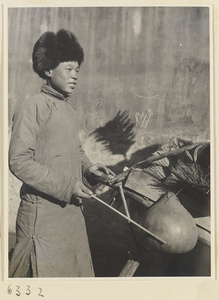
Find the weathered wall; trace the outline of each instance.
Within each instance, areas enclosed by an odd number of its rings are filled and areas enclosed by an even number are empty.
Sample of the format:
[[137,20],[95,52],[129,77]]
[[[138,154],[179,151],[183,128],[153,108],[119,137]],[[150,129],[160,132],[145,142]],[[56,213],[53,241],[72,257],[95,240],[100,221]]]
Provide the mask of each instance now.
[[33,44],[45,30],[56,31],[61,28],[69,29],[76,34],[85,51],[85,61],[82,66],[79,81],[71,102],[72,106],[78,111],[80,126],[84,133],[85,138],[92,131],[115,117],[119,111],[127,110],[135,123],[135,134],[141,139],[154,141],[155,136],[160,137],[178,136],[196,140],[209,139],[209,8],[187,7],[135,7],[116,7],[88,8],[9,8],[9,95],[10,117],[14,109],[15,101],[19,102],[38,92],[42,82],[32,70],[31,59]]

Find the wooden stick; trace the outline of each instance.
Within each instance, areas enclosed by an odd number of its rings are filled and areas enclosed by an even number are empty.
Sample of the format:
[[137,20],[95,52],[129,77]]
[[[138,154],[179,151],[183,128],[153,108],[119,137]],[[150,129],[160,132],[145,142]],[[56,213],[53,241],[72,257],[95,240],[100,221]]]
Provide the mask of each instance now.
[[153,162],[170,156],[177,155],[190,150],[198,146],[201,143],[198,143],[194,144],[182,147],[178,149],[170,151],[168,151],[159,155],[155,155],[150,157],[145,160],[139,162],[132,166],[133,167],[135,167],[140,164],[145,163],[149,163],[149,164]]
[[102,200],[94,195],[91,195],[91,199],[92,198],[96,200],[109,208],[127,220],[131,223],[135,225],[136,226],[141,229],[160,243],[161,245],[166,244],[166,242],[148,230],[137,223],[120,212],[108,204],[106,203]]
[[128,260],[126,264],[122,270],[119,275],[119,277],[132,277],[136,271],[139,265],[139,262],[131,260]]
[[130,224],[130,218],[131,220],[130,216],[127,204],[124,193],[122,186],[122,183],[119,184],[119,189],[120,193],[123,203],[126,214],[127,218],[128,216],[129,222]]

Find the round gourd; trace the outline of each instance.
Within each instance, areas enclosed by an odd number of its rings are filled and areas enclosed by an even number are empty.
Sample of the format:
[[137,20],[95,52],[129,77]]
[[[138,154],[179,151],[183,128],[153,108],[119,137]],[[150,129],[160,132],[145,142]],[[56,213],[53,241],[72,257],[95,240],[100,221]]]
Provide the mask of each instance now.
[[198,233],[196,225],[192,216],[182,205],[174,193],[169,192],[164,195],[160,197],[158,201],[151,206],[141,217],[139,223],[141,225],[166,242],[166,244],[161,245],[160,243],[146,234],[137,230],[137,238],[140,244],[144,246],[147,250],[156,250],[168,253],[175,254],[185,253],[191,251],[197,243]]

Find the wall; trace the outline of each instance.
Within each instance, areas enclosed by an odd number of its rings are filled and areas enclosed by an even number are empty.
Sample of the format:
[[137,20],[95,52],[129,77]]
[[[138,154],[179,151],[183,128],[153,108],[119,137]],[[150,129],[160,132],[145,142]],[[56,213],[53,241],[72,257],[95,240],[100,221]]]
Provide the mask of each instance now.
[[116,7],[85,8],[9,8],[9,96],[10,118],[14,110],[15,103],[23,100],[38,92],[42,82],[32,70],[31,59],[33,45],[43,32],[48,30],[53,31],[63,28],[73,31],[77,36],[85,52],[85,61],[82,66],[78,85],[72,98],[71,104],[78,112],[80,127],[85,134],[85,139],[95,129],[114,119],[118,112],[128,111],[129,115],[135,123],[136,140],[143,137],[144,140],[154,142],[154,138],[174,136],[197,140],[205,140],[209,138],[209,8],[191,7]]

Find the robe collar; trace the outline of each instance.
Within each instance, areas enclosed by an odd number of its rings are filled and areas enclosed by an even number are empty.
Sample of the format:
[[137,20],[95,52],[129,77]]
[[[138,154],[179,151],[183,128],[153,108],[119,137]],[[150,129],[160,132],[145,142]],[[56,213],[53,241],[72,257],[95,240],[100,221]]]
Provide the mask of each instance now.
[[48,95],[50,95],[56,98],[65,102],[67,102],[69,100],[70,96],[66,97],[63,97],[65,96],[54,89],[50,86],[46,84],[42,86],[41,91],[42,92]]

